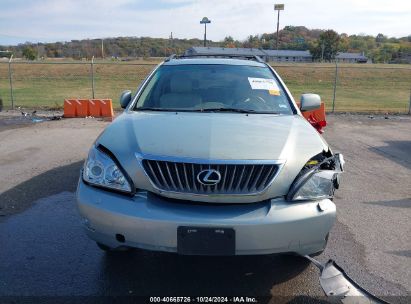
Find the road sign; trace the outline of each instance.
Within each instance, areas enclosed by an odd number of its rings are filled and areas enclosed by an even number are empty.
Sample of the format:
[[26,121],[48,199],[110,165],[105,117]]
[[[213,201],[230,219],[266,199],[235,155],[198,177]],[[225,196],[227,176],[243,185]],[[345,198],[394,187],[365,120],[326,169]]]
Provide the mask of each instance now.
[[203,18],[200,22],[201,24],[205,24],[210,23],[212,22],[206,17],[203,17]]
[[284,10],[284,4],[274,4],[274,10]]

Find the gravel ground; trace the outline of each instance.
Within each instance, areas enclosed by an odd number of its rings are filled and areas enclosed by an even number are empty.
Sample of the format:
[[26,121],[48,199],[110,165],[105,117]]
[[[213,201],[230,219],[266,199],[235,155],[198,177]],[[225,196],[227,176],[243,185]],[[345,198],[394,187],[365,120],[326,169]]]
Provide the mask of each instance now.
[[[69,119],[32,123],[30,119],[22,117],[20,113],[11,112],[0,115],[0,194],[0,214],[8,215],[25,210],[37,199],[67,190],[75,191],[76,183],[79,175],[79,171],[82,161],[86,158],[88,150],[93,142],[108,122],[95,119]],[[41,178],[43,173],[65,166],[67,170],[54,177],[50,174]],[[37,178],[37,184],[23,184],[33,178]],[[55,178],[65,182],[59,183],[52,182]],[[56,114],[45,113],[50,117]]]
[[[343,177],[341,190],[337,192],[336,200],[339,223],[347,227],[352,237],[357,251],[362,253],[356,262],[365,266],[366,271],[385,280],[399,285],[410,294],[411,290],[411,268],[406,265],[411,265],[411,126],[411,116],[388,116],[388,120],[381,116],[343,115],[330,117],[325,137],[334,150],[342,152],[347,160],[346,173]],[[372,289],[380,293],[384,290],[387,295],[400,294],[404,293],[400,289],[390,288],[379,289],[380,280],[373,282],[364,282],[364,284],[373,285]],[[340,262],[342,251],[335,248],[334,254],[328,254]],[[340,264],[353,263],[349,259]],[[356,270],[358,276],[363,275]],[[340,239],[336,240],[341,245]]]
[[[36,290],[40,290],[42,294],[53,294],[52,290],[67,290],[67,294],[123,294],[129,292],[113,280],[123,273],[122,283],[135,291],[155,292],[160,289],[149,284],[161,284],[159,280],[146,278],[135,274],[136,268],[126,266],[133,261],[133,257],[126,258],[123,262],[111,260],[109,265],[97,261],[105,259],[89,240],[79,233],[79,247],[71,250],[74,255],[70,260],[77,273],[84,269],[80,276],[85,276],[82,286],[72,280],[59,282],[59,275],[50,275],[47,271],[65,271],[62,267],[50,268],[34,262],[22,262],[21,267],[16,264],[29,249],[8,237],[14,233],[22,238],[27,230],[34,227],[26,241],[38,235],[39,249],[30,253],[27,258],[44,255],[41,245],[49,230],[51,240],[57,235],[45,227],[26,224],[42,221],[56,215],[66,227],[78,225],[74,205],[74,193],[80,168],[90,146],[108,122],[92,119],[70,119],[32,123],[17,112],[0,113],[0,232],[0,245],[4,241],[10,245],[6,251],[0,251],[0,282],[7,282],[0,286],[0,295],[4,295],[8,283],[24,281],[22,292],[28,295],[36,295]],[[332,231],[327,249],[319,258],[322,262],[332,258],[359,283],[377,295],[390,297],[391,302],[408,302],[406,296],[411,296],[411,225],[411,116],[384,116],[352,115],[328,115],[329,124],[324,136],[335,151],[344,153],[347,164],[341,188],[335,200],[338,210],[338,220]],[[260,266],[255,266],[261,259],[246,259],[224,260],[223,264],[214,265],[216,259],[206,259],[200,269],[218,271],[220,266],[224,268],[222,276],[225,280],[237,276],[233,281],[236,286],[223,280],[216,280],[224,286],[215,287],[211,282],[213,275],[205,275],[202,288],[182,277],[189,274],[185,270],[175,278],[177,268],[174,263],[184,263],[177,257],[153,253],[143,253],[144,271],[161,276],[164,270],[169,288],[162,289],[185,291],[172,282],[183,280],[191,291],[230,290],[237,292],[239,288],[257,295],[275,295],[290,296],[303,295],[320,296],[316,268],[296,258],[263,258]],[[43,289],[36,287],[36,281],[24,278],[26,269],[31,267],[41,275],[48,282]],[[191,269],[203,261],[188,259],[185,266]],[[63,263],[68,257],[63,254],[56,259]],[[58,202],[66,202],[61,209],[46,206],[58,206]],[[83,256],[86,248],[93,259]],[[63,211],[66,207],[70,216],[66,219]],[[72,291],[83,287],[84,293]],[[115,286],[108,290],[101,287],[110,285]],[[20,289],[13,285],[15,295]],[[58,113],[38,113],[50,116]],[[56,237],[55,243],[65,242]],[[14,273],[9,269],[10,265],[14,266]],[[138,281],[147,279],[146,285]],[[46,256],[53,260],[53,253]],[[242,267],[243,263],[254,266]],[[165,268],[155,266],[163,263]],[[4,275],[10,270],[13,275]],[[270,270],[268,265],[275,267]]]

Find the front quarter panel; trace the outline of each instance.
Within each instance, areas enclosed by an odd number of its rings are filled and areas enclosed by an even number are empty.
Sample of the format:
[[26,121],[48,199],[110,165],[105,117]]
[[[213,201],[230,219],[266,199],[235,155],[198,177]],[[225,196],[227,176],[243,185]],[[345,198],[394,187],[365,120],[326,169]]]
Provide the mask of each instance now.
[[135,152],[140,150],[140,149],[131,117],[131,113],[124,112],[120,116],[116,118],[115,122],[109,125],[100,136],[96,142],[96,145],[102,145],[113,153],[116,157],[120,164],[130,177],[137,188],[144,189],[151,189],[151,185],[145,174],[143,169],[135,157]]

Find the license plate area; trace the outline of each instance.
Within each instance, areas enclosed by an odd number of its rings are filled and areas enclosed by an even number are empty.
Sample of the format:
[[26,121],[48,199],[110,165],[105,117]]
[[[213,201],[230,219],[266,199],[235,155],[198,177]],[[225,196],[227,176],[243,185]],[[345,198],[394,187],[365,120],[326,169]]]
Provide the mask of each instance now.
[[177,228],[177,253],[184,255],[214,255],[218,256],[231,255],[235,255],[235,231],[231,228],[223,228],[195,227],[181,226]]

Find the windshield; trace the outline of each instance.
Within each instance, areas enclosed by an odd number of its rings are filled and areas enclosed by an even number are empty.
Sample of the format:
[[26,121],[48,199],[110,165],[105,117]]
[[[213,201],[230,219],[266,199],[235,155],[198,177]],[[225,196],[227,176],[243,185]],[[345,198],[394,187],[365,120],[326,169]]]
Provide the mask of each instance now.
[[136,105],[134,110],[169,111],[212,111],[262,113],[293,114],[287,96],[271,71],[268,67],[229,65],[200,65],[163,65],[157,70],[143,90]]

